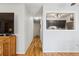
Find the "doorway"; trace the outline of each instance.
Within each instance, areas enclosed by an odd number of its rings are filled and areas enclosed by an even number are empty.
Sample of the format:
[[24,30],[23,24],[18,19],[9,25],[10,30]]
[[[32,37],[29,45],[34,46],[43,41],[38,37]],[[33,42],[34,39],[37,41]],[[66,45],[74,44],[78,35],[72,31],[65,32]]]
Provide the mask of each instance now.
[[34,24],[33,35],[33,37],[38,37],[36,36],[40,37],[40,19],[35,19],[35,17],[33,22]]

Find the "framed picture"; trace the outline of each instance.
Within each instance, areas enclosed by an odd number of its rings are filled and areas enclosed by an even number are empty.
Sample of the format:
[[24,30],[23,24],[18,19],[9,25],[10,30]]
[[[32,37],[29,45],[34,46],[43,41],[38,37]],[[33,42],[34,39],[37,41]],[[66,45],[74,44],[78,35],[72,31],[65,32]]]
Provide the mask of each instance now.
[[46,29],[51,30],[74,30],[74,13],[47,13],[46,16]]

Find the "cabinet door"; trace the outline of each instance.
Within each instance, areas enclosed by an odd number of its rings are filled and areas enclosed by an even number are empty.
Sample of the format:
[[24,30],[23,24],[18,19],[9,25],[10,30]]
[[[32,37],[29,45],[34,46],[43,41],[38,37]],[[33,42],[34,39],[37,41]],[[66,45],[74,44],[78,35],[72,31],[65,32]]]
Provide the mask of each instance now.
[[0,40],[0,56],[3,56],[3,42],[4,41]]
[[3,55],[6,56],[10,56],[10,40],[11,39],[8,38],[4,39],[3,48]]
[[7,56],[15,56],[16,54],[16,37],[14,36],[1,36],[0,39],[0,55]]
[[11,56],[15,56],[16,54],[16,37],[15,36],[11,36],[10,39],[10,54]]

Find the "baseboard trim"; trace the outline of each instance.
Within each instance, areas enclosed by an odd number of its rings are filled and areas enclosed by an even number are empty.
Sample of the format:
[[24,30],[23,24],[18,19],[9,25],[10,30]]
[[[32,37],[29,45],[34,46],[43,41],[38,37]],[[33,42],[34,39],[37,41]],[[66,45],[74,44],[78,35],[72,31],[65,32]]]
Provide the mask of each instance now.
[[16,54],[16,56],[27,56],[24,54]]
[[42,54],[44,55],[42,56],[79,56],[79,52],[46,52]]

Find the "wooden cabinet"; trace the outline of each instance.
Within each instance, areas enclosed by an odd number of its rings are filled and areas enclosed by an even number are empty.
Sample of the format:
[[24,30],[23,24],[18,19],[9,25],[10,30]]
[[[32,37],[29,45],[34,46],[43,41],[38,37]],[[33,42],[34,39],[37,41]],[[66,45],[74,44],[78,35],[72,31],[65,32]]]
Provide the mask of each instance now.
[[0,36],[0,56],[15,56],[16,54],[16,36]]
[[3,40],[0,40],[0,56],[3,56]]

